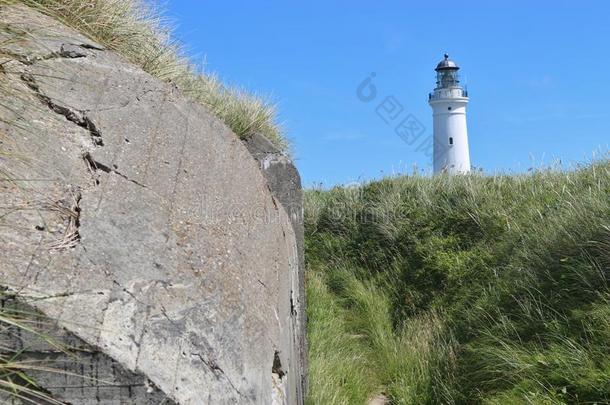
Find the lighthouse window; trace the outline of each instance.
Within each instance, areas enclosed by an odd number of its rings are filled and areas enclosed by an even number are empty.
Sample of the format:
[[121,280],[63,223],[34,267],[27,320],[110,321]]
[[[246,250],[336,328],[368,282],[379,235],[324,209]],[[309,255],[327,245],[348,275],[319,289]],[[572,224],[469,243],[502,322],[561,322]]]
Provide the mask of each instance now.
[[459,85],[459,77],[456,69],[444,69],[437,71],[437,84],[438,88],[449,88],[454,87]]
[[448,110],[452,110],[452,107],[450,106],[449,105]]
[[452,145],[453,145],[453,139],[451,136],[449,139],[449,144]]

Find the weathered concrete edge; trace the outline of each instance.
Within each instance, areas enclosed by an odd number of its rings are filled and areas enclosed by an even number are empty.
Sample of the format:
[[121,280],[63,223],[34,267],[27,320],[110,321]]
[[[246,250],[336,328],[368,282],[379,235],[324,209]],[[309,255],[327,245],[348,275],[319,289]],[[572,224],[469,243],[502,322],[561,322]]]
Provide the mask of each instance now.
[[[53,372],[33,368],[27,372],[28,376],[39,383],[40,392],[57,402],[48,401],[29,395],[24,395],[25,401],[9,395],[0,396],[0,400],[16,404],[25,403],[29,400],[44,405],[58,403],[75,404],[93,400],[85,391],[98,390],[100,385],[106,390],[111,389],[113,400],[135,404],[178,405],[170,398],[142,372],[129,370],[97,346],[89,344],[31,305],[28,298],[18,293],[9,291],[3,287],[0,290],[0,308],[15,308],[19,316],[27,320],[28,330],[6,324],[0,333],[0,339],[3,348],[0,352],[6,355],[14,354],[7,350],[11,348],[15,352],[20,352],[20,361],[39,363],[48,370],[57,370]],[[116,381],[98,380],[92,375],[85,375],[91,372],[92,364],[86,364],[85,359],[92,360],[81,355],[94,355],[100,364],[104,364],[111,368]],[[103,404],[109,401],[96,396],[96,403]],[[128,396],[120,395],[126,391]]]
[[289,216],[296,237],[298,260],[298,288],[297,301],[294,305],[297,311],[296,317],[297,325],[295,329],[299,335],[295,337],[299,352],[299,363],[301,372],[299,384],[298,399],[299,404],[304,403],[308,388],[308,352],[305,280],[304,247],[304,218],[303,193],[300,175],[296,167],[288,156],[280,150],[265,137],[255,132],[241,140],[248,150],[259,164],[273,197],[277,199]]

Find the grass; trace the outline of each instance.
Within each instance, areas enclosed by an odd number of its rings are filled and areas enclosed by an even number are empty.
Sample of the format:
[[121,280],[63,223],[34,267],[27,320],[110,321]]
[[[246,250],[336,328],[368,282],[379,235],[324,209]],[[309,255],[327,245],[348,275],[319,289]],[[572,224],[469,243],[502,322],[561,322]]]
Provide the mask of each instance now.
[[308,289],[311,380],[309,404],[341,403],[360,404],[382,392],[392,404],[541,404],[610,403],[610,163],[606,159],[572,171],[542,170],[523,175],[410,177],[389,178],[354,189],[309,190],[306,194],[306,252]]
[[287,151],[288,144],[281,128],[276,119],[276,112],[274,104],[264,97],[249,93],[244,89],[224,85],[216,75],[199,71],[188,59],[178,43],[172,40],[169,25],[146,3],[135,0],[0,0],[0,6],[11,4],[24,4],[58,20],[111,50],[116,52],[155,77],[175,85],[184,93],[205,106],[237,134],[241,138],[257,133],[263,135],[282,151]]
[[60,405],[64,403],[54,399],[31,378],[30,374],[33,372],[52,373],[64,375],[68,373],[47,360],[34,360],[23,354],[30,348],[26,347],[19,348],[18,342],[22,342],[26,335],[32,343],[38,341],[43,342],[47,346],[63,353],[69,354],[68,349],[59,344],[42,330],[50,323],[38,314],[20,309],[15,304],[14,297],[0,292],[0,400],[11,401],[15,403]]
[[[317,404],[331,404],[344,405],[364,403],[370,394],[380,388],[380,383],[375,375],[370,361],[372,348],[366,345],[366,341],[360,336],[350,333],[349,323],[347,319],[348,312],[339,304],[318,275],[314,273],[309,273],[307,283],[309,287],[307,291],[308,309],[308,316],[316,320],[309,324],[309,338],[317,344],[310,347],[310,374],[317,377],[310,382],[310,402]],[[336,387],[342,387],[341,391]]]

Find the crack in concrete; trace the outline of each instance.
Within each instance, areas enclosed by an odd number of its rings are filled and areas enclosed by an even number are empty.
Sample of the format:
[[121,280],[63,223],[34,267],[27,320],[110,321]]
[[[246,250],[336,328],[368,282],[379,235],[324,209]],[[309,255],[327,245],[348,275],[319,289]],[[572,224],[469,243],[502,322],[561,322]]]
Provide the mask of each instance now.
[[[90,169],[94,172],[100,170],[106,173],[113,173],[121,177],[126,180],[139,186],[147,189],[148,187],[144,184],[130,178],[126,175],[95,160],[93,158],[90,153],[86,152],[83,156],[83,158],[87,164]],[[95,179],[97,185],[99,184],[99,180]]]
[[106,49],[100,46],[95,45],[88,43],[82,43],[76,44],[72,43],[71,45],[73,45],[81,47],[85,49],[101,51],[106,51]]
[[290,313],[293,317],[297,315],[296,307],[295,306],[293,290],[291,290],[290,293]]
[[[74,123],[80,127],[86,129],[90,134],[92,142],[94,146],[104,146],[101,132],[94,123],[87,115],[86,111],[80,111],[57,103],[41,91],[40,87],[31,73],[24,72],[20,76],[21,80],[34,92],[41,102],[54,112],[65,117],[69,121]],[[104,50],[92,44],[62,44],[59,51],[55,51],[46,55],[33,57],[27,55],[23,55],[5,48],[0,48],[0,52],[26,66],[30,66],[40,61],[55,59],[71,59],[84,58],[88,57],[87,53],[81,52],[77,48],[89,49]],[[76,48],[70,48],[68,46],[75,46]]]
[[112,280],[113,283],[120,288],[123,292],[129,296],[137,303],[145,307],[150,307],[150,305],[142,301],[137,297],[130,291],[120,283],[116,280]]
[[80,189],[76,186],[72,191],[72,197],[71,206],[66,206],[67,202],[61,201],[58,202],[57,210],[64,215],[68,215],[68,223],[61,239],[53,242],[48,245],[49,249],[54,250],[63,250],[75,247],[81,241],[80,232],[80,218],[81,212],[80,203],[82,196]]
[[70,59],[85,58],[89,56],[87,53],[78,51],[77,49],[68,49],[71,46],[88,50],[106,51],[102,48],[88,43],[66,43],[61,45],[59,51],[54,51],[42,56],[36,56],[24,55],[6,48],[0,48],[0,53],[1,53],[11,58],[24,65],[29,66],[41,61],[56,59]]
[[[85,58],[89,55],[88,54],[84,52],[78,50],[79,45],[76,45],[77,49],[69,49],[66,45],[68,44],[62,44],[58,53],[54,53],[55,58],[63,58],[72,59],[81,58]],[[81,47],[85,50],[87,48]],[[48,59],[53,59],[52,57]]]
[[279,352],[276,350],[274,353],[274,357],[272,367],[272,373],[274,373],[278,375],[279,379],[282,379],[286,374],[282,367],[281,361],[279,356]]
[[191,356],[194,356],[200,359],[213,373],[216,377],[218,379],[224,378],[229,384],[235,392],[239,393],[239,396],[244,397],[240,390],[235,386],[231,380],[224,371],[215,361],[210,359],[206,360],[200,353],[191,353]]
[[33,75],[29,73],[21,73],[21,79],[30,89],[34,91],[39,100],[55,113],[63,116],[64,118],[80,127],[85,129],[89,132],[92,142],[95,147],[104,146],[101,132],[94,123],[87,115],[85,111],[82,111],[58,104],[42,92]]
[[106,294],[102,291],[94,290],[85,290],[81,291],[70,291],[66,292],[47,295],[37,296],[26,296],[22,299],[27,303],[30,303],[52,299],[59,298],[64,298],[81,295],[90,295],[94,294],[98,295],[102,295]]

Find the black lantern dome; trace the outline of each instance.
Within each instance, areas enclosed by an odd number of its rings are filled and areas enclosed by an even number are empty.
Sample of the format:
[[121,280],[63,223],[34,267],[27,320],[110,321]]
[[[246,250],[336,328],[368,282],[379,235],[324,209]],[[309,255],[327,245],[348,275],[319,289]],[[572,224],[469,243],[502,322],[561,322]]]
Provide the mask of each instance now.
[[449,56],[446,52],[444,55],[444,59],[440,62],[437,64],[436,71],[443,70],[458,70],[459,68],[455,62],[453,60],[449,59]]

